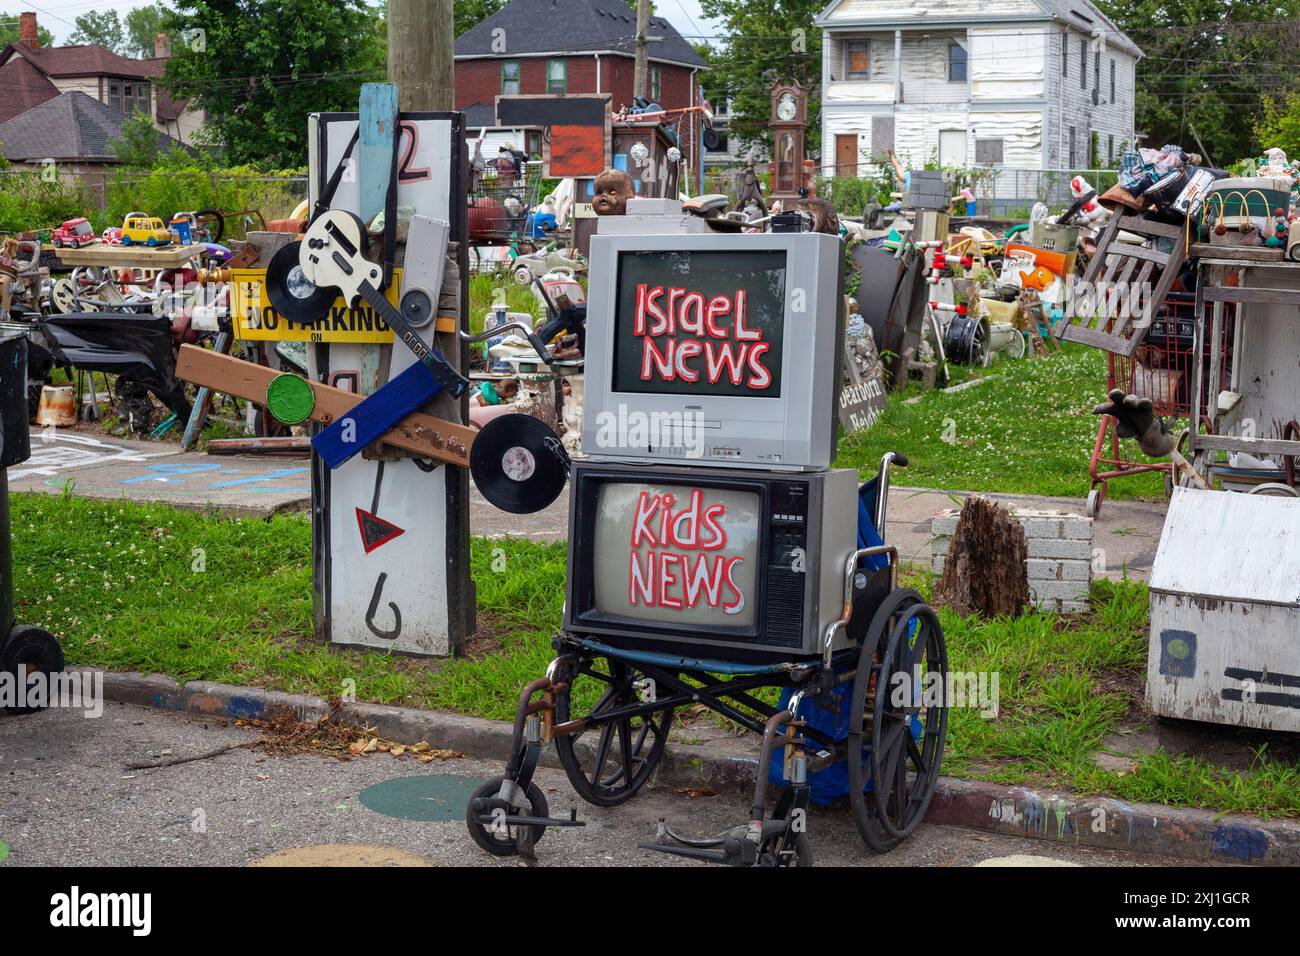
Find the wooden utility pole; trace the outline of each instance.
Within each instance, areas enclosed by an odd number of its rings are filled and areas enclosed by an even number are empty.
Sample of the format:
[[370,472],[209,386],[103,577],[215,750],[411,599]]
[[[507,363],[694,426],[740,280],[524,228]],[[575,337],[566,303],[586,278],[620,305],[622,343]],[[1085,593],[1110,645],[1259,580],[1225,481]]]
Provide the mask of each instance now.
[[401,112],[454,110],[454,82],[453,59],[454,32],[452,0],[387,0],[388,80],[399,88],[399,108]]
[[648,64],[648,47],[649,39],[647,35],[650,16],[650,0],[637,0],[637,29],[635,43],[634,96],[649,99]]

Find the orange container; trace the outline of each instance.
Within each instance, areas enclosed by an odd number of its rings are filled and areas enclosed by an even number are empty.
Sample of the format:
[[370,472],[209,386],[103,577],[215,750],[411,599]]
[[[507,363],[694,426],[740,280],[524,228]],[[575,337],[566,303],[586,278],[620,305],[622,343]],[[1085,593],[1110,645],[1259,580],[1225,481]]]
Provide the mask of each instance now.
[[1063,277],[1073,274],[1076,256],[1075,252],[1065,253],[1053,252],[1031,246],[1010,242],[1006,245],[1006,254],[1009,258],[1017,251],[1032,257],[1035,265],[1043,267],[1055,274]]

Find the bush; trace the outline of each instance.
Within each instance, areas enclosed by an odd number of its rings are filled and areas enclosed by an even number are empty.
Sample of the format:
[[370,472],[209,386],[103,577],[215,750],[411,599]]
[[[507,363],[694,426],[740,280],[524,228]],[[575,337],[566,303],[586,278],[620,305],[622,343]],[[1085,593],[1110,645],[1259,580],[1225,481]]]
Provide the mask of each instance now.
[[[107,185],[104,209],[92,217],[99,228],[120,224],[128,212],[140,211],[168,219],[176,212],[209,209],[235,212],[256,209],[268,220],[286,217],[306,195],[306,178],[292,172],[268,175],[248,167],[206,168],[193,160],[189,165],[175,165],[169,161],[150,171],[118,169]],[[226,238],[241,238],[244,233],[243,221],[228,221]]]
[[831,202],[839,215],[856,218],[861,217],[865,206],[869,203],[874,202],[884,206],[889,204],[890,182],[889,175],[886,171],[883,175],[871,178],[837,178],[822,177],[817,180],[817,195]]
[[67,181],[56,177],[49,181],[43,180],[41,172],[23,172],[7,171],[0,174],[0,232],[17,232],[53,228],[68,219],[84,215],[93,204],[87,188],[80,180]]

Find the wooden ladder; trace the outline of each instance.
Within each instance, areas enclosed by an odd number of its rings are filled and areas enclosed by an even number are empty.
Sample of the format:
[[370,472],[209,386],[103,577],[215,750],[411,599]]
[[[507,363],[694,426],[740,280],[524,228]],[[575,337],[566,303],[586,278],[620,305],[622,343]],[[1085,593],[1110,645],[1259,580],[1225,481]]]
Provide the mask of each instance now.
[[[1185,259],[1184,230],[1178,226],[1150,221],[1117,211],[1112,217],[1097,244],[1097,251],[1087,266],[1082,282],[1095,285],[1097,291],[1093,316],[1072,316],[1067,314],[1054,325],[1055,338],[1093,346],[1129,358],[1145,338],[1157,311],[1170,291]],[[1128,296],[1121,291],[1131,283],[1142,290],[1139,310],[1135,314]],[[1145,239],[1141,244],[1117,241],[1120,230],[1141,236]],[[1160,238],[1172,242],[1171,250],[1163,253],[1155,248]]]

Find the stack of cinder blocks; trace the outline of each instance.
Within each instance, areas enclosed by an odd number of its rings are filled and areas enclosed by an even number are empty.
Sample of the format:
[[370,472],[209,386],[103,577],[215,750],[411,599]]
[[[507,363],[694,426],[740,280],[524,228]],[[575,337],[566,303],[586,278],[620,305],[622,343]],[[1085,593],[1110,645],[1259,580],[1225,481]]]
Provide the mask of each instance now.
[[[1077,514],[1013,508],[1011,512],[1020,522],[1027,541],[1027,570],[1031,601],[1042,610],[1059,613],[1079,613],[1087,610],[1092,571],[1093,533],[1092,519]],[[950,509],[932,518],[932,565],[936,574],[942,574],[952,536],[957,528],[959,510]]]

